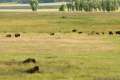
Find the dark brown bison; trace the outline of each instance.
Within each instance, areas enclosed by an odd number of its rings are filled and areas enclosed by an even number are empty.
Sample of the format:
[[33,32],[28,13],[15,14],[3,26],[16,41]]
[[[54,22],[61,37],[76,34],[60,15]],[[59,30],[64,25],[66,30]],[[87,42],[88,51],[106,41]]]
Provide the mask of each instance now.
[[98,32],[96,32],[96,35],[100,35],[100,33]]
[[82,34],[84,32],[80,32],[79,30],[78,34]]
[[113,35],[114,33],[111,31],[109,31],[109,35]]
[[51,36],[55,35],[55,33],[50,33]]
[[12,37],[12,35],[11,34],[7,34],[6,37]]
[[100,32],[104,35],[106,33],[102,32]]
[[15,36],[17,38],[21,36],[19,33],[16,33]]
[[34,73],[39,72],[39,66],[35,66],[35,67],[29,69],[24,72],[30,73]]
[[29,58],[25,60],[21,63],[36,63],[36,60],[32,58]]
[[73,29],[72,32],[77,32],[77,30],[75,29]]
[[120,35],[120,31],[118,31],[114,32],[118,35]]

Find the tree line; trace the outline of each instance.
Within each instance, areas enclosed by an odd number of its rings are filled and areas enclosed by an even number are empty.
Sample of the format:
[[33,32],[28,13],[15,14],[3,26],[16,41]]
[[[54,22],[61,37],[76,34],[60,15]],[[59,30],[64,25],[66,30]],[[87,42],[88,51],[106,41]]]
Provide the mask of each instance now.
[[[25,4],[29,3],[30,0],[0,0],[0,3],[6,3],[11,2],[18,3]],[[38,0],[38,2],[54,2],[56,0]]]
[[71,0],[71,1],[66,3],[66,5],[61,5],[60,9],[61,11],[67,9],[67,11],[84,11],[88,12],[93,11],[104,11],[108,12],[111,11],[115,11],[119,9],[120,5],[120,0]]

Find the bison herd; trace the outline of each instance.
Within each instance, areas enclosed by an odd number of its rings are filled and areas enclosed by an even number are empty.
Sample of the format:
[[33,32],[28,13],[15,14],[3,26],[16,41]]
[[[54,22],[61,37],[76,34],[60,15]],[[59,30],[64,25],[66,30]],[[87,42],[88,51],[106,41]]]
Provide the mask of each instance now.
[[[77,31],[77,29],[73,29],[72,32],[75,33],[81,34],[84,33],[90,35],[106,35],[104,34],[112,35],[116,35],[114,34],[119,35],[120,35],[120,31],[112,31],[100,32],[94,31],[88,32],[90,31],[87,32]],[[54,33],[50,33],[50,36],[54,36],[56,34]]]
[[[108,31],[102,32],[98,31],[100,32],[96,31],[89,31],[87,32],[79,31],[76,29],[72,29],[71,32],[80,34],[84,33],[90,35],[106,35],[104,34],[113,35],[120,35],[120,31]],[[55,35],[55,33],[51,33],[48,35],[53,36]]]
[[[117,34],[115,35],[120,35],[120,31],[113,31],[103,32],[91,31],[92,32],[87,32],[88,35],[104,35],[105,34],[112,35]],[[78,29],[74,29],[71,31],[75,33],[76,32],[79,34],[85,33],[86,32],[78,31],[76,30]]]
[[[83,33],[87,33],[89,35],[106,35],[104,34],[112,35],[117,34],[115,35],[120,35],[120,31],[111,31],[103,32],[99,32],[95,31],[87,32],[78,31],[77,29],[73,29],[72,32],[75,33],[82,34]],[[15,33],[14,35],[12,34],[6,34],[6,37],[11,38],[11,37],[20,38],[21,36],[21,34],[19,33]],[[48,35],[53,36],[56,34],[53,32]]]
[[[120,31],[112,31],[104,32],[90,31],[92,32],[87,32],[88,35],[106,35],[104,34],[112,35],[116,35],[114,34],[119,35],[120,35]],[[41,72],[39,68],[39,66],[34,65],[33,67],[26,70],[24,72],[32,74],[31,73]],[[23,62],[22,60],[22,64],[30,64],[28,63],[36,64],[37,61],[33,58],[29,58],[25,59]],[[19,33],[15,33],[14,35],[12,34],[6,34],[6,37],[10,38],[13,37],[17,38],[21,37],[21,34]],[[79,34],[86,33],[84,32],[76,30],[78,29],[73,29],[72,32],[74,32],[75,34],[75,32]],[[50,33],[51,36],[55,35],[55,33]]]

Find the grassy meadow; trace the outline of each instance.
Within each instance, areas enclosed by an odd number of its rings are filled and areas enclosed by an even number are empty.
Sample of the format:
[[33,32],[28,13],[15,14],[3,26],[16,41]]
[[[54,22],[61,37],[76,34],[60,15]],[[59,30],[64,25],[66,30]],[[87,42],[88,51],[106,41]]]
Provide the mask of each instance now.
[[[119,64],[120,58],[120,36],[115,34],[111,35],[108,34],[108,31],[114,31],[112,32],[119,31],[120,29],[120,14],[118,13],[77,13],[55,12],[49,12],[33,13],[31,12],[27,13],[21,12],[23,13],[11,12],[0,12],[0,67],[0,80],[120,80],[120,62]],[[34,66],[36,65],[40,66],[39,67],[42,72],[40,73],[29,74],[24,72],[25,70]],[[21,64],[20,62],[24,60],[29,57],[34,58],[38,61],[37,62],[36,64]],[[89,33],[93,31],[99,32],[105,32],[105,34],[95,35],[97,34],[89,35]],[[14,33],[20,33],[21,37],[20,38],[16,38],[14,37]],[[72,32],[73,28],[84,33],[79,34],[76,32]],[[7,33],[9,33],[13,34],[11,38],[5,37]],[[54,31],[55,35],[50,36],[50,33],[53,33]]]

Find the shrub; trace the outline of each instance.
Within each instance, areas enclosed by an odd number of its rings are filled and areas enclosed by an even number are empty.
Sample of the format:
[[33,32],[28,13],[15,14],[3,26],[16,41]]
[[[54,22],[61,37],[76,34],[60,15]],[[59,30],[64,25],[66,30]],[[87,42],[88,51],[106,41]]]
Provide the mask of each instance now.
[[65,11],[65,5],[61,5],[59,8],[59,11]]

